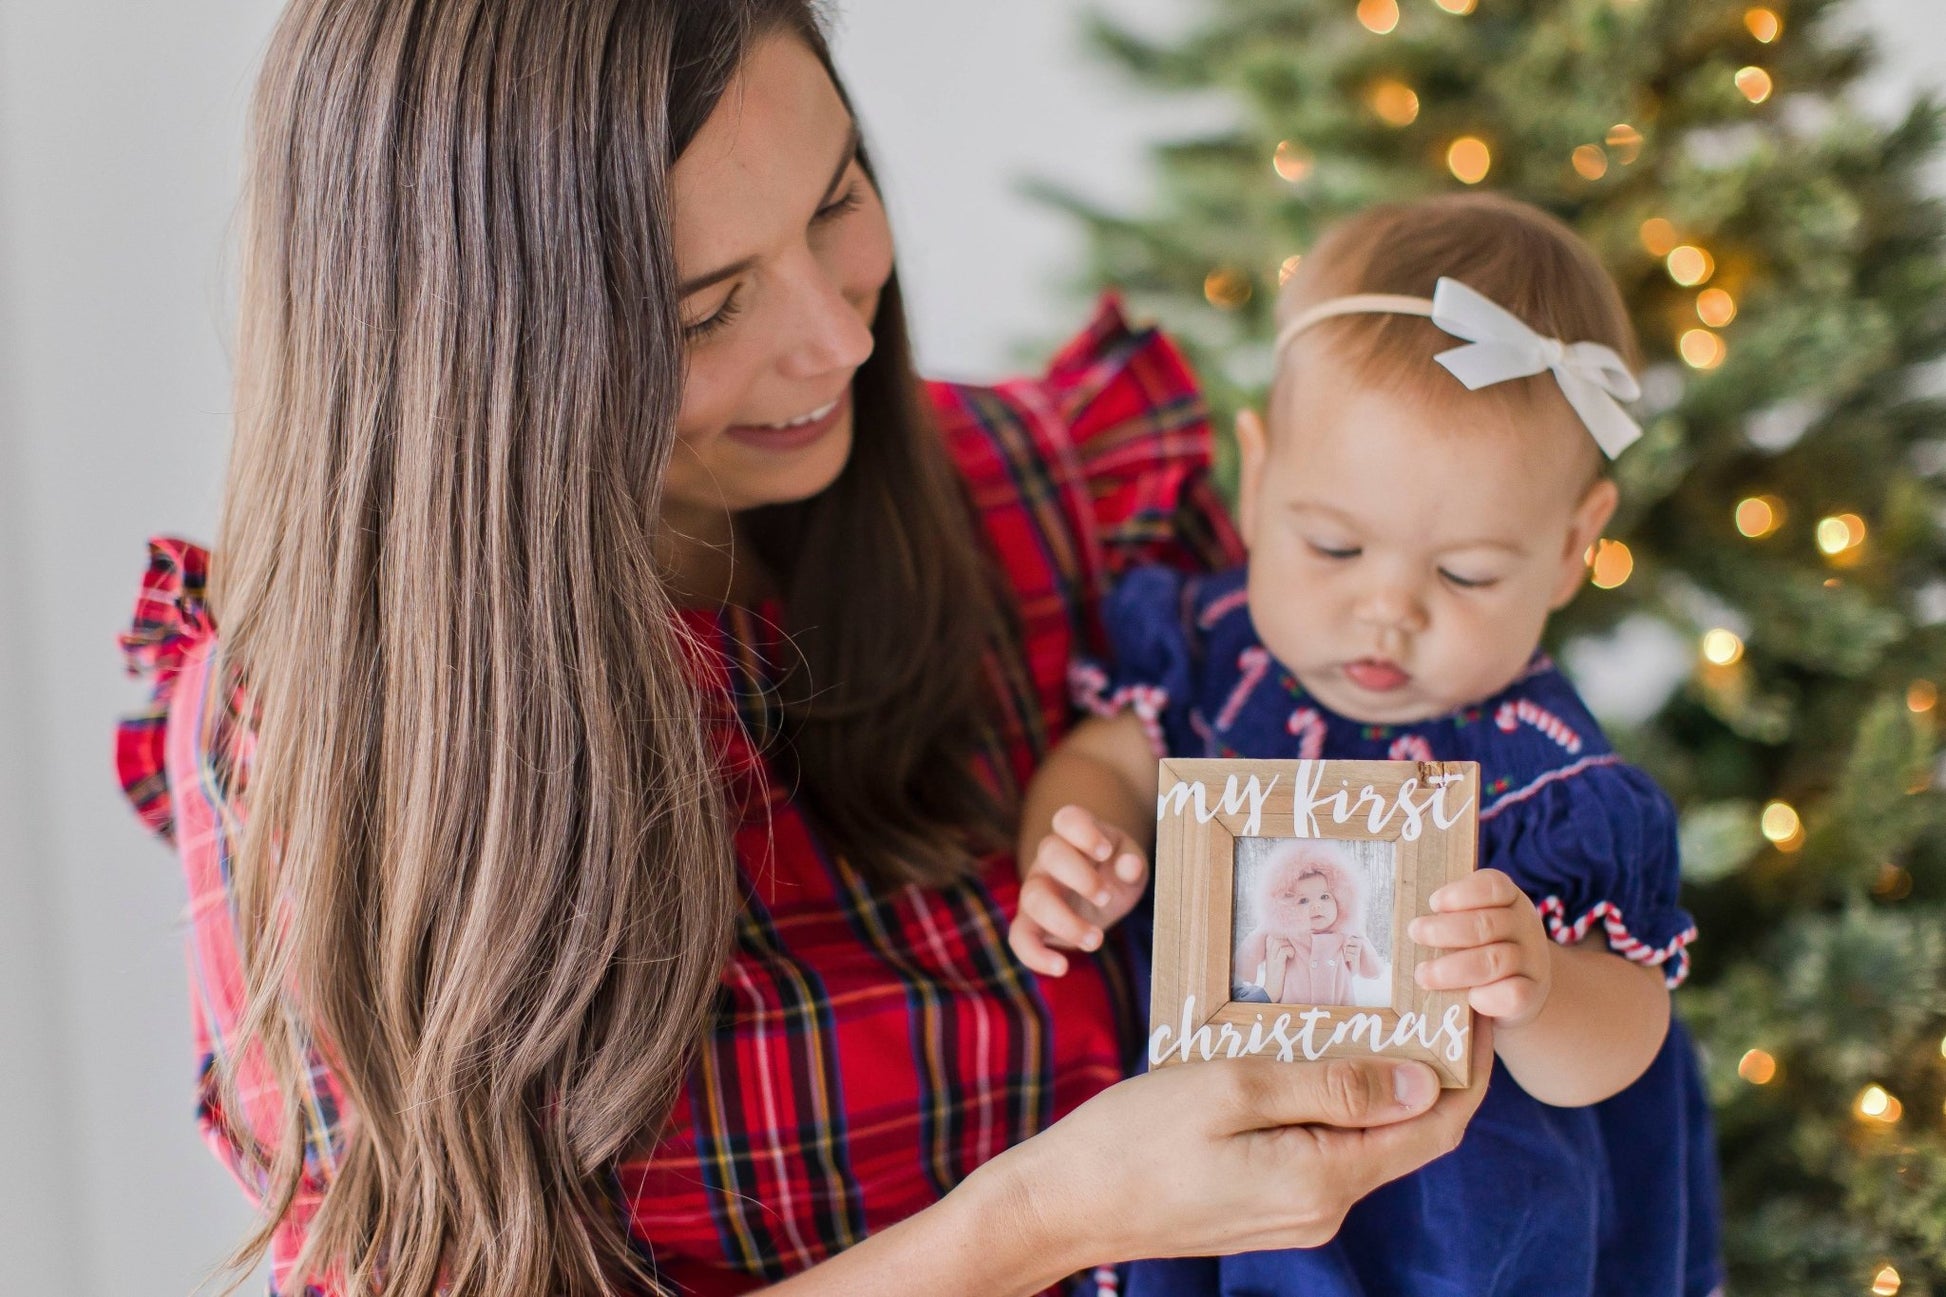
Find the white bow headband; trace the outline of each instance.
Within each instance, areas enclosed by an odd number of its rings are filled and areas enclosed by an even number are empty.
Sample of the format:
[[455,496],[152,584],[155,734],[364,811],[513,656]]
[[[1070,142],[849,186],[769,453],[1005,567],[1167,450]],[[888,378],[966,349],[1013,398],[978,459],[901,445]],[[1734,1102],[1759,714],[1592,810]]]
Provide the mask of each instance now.
[[1638,400],[1642,389],[1620,356],[1606,345],[1584,341],[1570,344],[1540,335],[1511,312],[1457,280],[1441,276],[1431,299],[1389,294],[1360,294],[1328,300],[1302,313],[1278,333],[1273,354],[1279,355],[1302,333],[1323,320],[1345,315],[1371,313],[1426,316],[1439,328],[1469,344],[1439,353],[1433,358],[1471,390],[1551,370],[1570,404],[1610,461],[1643,435],[1618,402]]

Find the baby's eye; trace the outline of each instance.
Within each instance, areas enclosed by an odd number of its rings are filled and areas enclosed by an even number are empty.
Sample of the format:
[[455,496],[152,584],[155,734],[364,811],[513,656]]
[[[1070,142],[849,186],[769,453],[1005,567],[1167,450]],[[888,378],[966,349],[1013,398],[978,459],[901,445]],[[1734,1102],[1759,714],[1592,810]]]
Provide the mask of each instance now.
[[1336,546],[1312,540],[1308,542],[1311,549],[1322,557],[1337,560],[1348,560],[1359,556],[1362,551],[1360,547],[1352,546]]
[[1439,573],[1446,581],[1458,588],[1471,590],[1488,588],[1498,583],[1498,577],[1469,577],[1454,573],[1442,568]]

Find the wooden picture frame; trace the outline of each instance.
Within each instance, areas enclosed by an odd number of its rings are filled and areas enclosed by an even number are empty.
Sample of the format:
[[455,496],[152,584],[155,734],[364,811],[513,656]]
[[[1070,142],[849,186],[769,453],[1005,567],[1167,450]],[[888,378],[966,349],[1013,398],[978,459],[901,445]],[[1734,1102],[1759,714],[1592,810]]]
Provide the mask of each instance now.
[[[1376,1054],[1426,1061],[1450,1089],[1467,1086],[1473,1022],[1464,991],[1422,991],[1414,977],[1417,966],[1443,952],[1412,944],[1405,931],[1433,891],[1477,867],[1479,766],[1470,762],[1166,759],[1160,765],[1155,881],[1155,927],[1149,1058],[1151,1066],[1258,1053],[1293,1060]],[[1383,886],[1387,859],[1394,874],[1389,915],[1345,915],[1356,900],[1355,875]],[[1333,936],[1305,934],[1302,946],[1280,935],[1304,905],[1344,926]],[[1370,967],[1365,952],[1388,946],[1390,981],[1358,977],[1353,966]],[[1347,883],[1345,908],[1319,895],[1333,876]],[[1261,939],[1266,956],[1249,970],[1236,967]],[[1348,1003],[1284,1000],[1293,987],[1302,992]],[[1257,925],[1246,935],[1239,924],[1239,905]],[[1238,896],[1238,870],[1249,870],[1250,889]],[[1330,956],[1353,954],[1341,974]]]

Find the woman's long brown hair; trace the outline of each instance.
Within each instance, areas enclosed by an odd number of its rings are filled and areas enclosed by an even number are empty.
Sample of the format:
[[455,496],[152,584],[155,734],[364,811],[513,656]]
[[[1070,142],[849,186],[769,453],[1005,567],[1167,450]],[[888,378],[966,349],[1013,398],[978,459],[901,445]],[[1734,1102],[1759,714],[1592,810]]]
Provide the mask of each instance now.
[[[615,1200],[611,1164],[665,1120],[713,1001],[737,901],[713,748],[654,560],[660,477],[672,443],[684,369],[667,208],[667,171],[708,117],[758,33],[792,29],[828,60],[808,0],[293,0],[275,33],[253,106],[240,320],[237,431],[213,576],[224,669],[243,683],[254,720],[232,877],[249,1004],[226,1054],[264,1062],[283,1098],[275,1139],[242,1142],[265,1186],[265,1224],[233,1260],[252,1267],[311,1176],[325,1190],[296,1272],[360,1297],[579,1297],[650,1285]],[[1002,830],[1001,802],[964,776],[984,738],[986,655],[1006,635],[963,496],[923,415],[893,284],[878,324],[880,351],[858,386],[859,453],[830,498],[776,513],[761,527],[797,618],[846,629],[812,637],[792,738],[801,780],[838,842],[885,882],[948,877]],[[346,1099],[335,1119],[304,1101],[309,1070],[321,1058]],[[865,754],[891,757],[894,780],[859,780]]]

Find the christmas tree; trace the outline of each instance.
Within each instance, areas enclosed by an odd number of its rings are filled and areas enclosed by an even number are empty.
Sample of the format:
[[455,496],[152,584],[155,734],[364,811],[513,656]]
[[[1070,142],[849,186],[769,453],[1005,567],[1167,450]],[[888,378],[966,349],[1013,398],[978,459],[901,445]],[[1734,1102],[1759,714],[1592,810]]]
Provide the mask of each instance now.
[[1477,184],[1506,191],[1562,215],[1599,251],[1628,298],[1647,353],[1642,442],[1618,462],[1624,511],[1590,557],[1593,588],[1556,620],[1555,645],[1570,663],[1619,663],[1629,699],[1607,716],[1619,747],[1654,773],[1683,809],[1686,898],[1704,932],[1678,1009],[1701,1038],[1720,1130],[1733,1288],[1762,1293],[1946,1293],[1946,799],[1935,788],[1946,645],[1940,472],[1946,468],[1946,214],[1925,188],[1946,127],[1940,105],[1923,102],[1890,127],[1866,118],[1848,97],[1872,55],[1842,0],[1402,0],[1203,0],[1195,29],[1161,42],[1097,21],[1095,42],[1142,86],[1224,114],[1225,127],[1155,148],[1156,198],[1147,213],[1112,213],[1050,188],[1088,227],[1092,284],[1114,284],[1186,342],[1220,416],[1263,397],[1276,288],[1326,223],[1366,204]]

